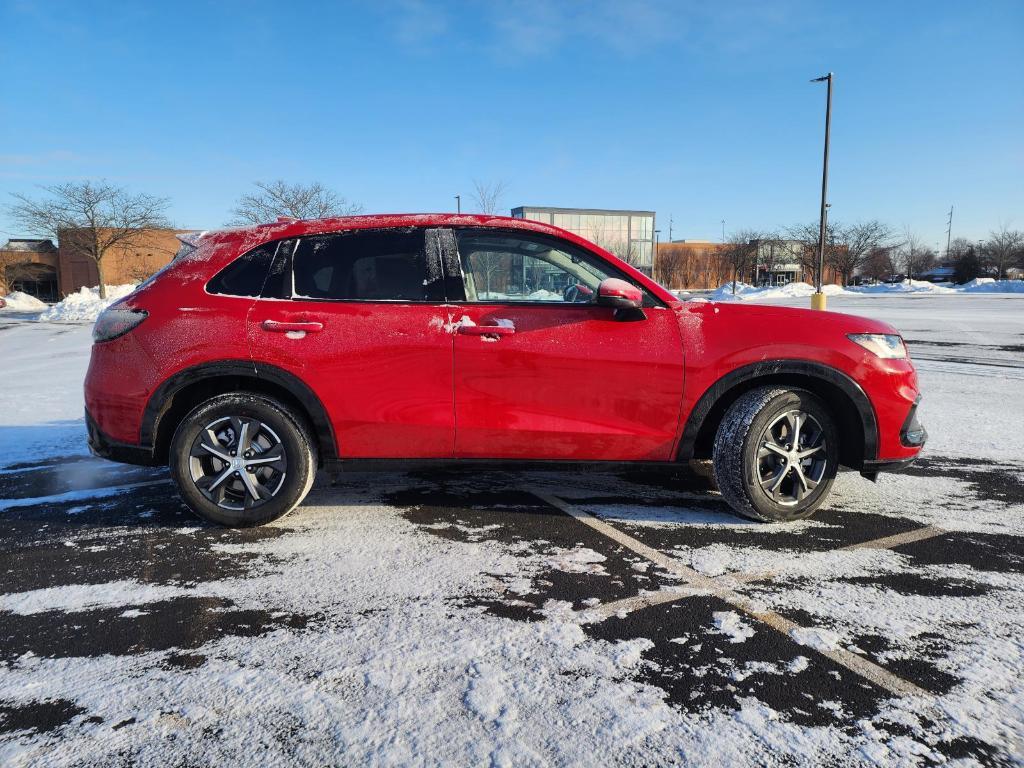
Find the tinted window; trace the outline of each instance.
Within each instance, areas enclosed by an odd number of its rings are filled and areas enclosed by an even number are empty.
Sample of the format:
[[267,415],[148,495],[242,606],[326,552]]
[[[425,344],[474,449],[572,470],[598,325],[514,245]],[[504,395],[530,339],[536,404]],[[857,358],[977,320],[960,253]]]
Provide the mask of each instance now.
[[529,302],[592,303],[596,297],[598,284],[606,278],[621,276],[594,256],[567,243],[527,234],[462,230],[456,233],[459,256],[464,277],[467,301],[490,302],[524,301]]
[[278,244],[276,241],[259,247],[242,255],[219,272],[207,285],[207,290],[212,293],[240,296],[260,296]]
[[307,298],[349,300],[390,300],[421,301],[432,300],[428,294],[427,265],[423,230],[375,230],[348,232],[302,238],[295,249],[293,257],[294,296]]

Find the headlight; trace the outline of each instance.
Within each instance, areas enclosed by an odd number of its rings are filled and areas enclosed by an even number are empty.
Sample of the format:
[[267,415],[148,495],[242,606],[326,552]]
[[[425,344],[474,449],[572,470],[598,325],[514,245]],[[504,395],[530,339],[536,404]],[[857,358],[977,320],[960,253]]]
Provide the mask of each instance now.
[[98,343],[115,339],[129,332],[141,323],[148,315],[147,311],[118,308],[108,308],[99,315],[94,325],[92,333],[93,341]]
[[886,359],[906,359],[908,355],[907,350],[902,338],[898,335],[878,334],[848,334],[849,339],[879,357]]

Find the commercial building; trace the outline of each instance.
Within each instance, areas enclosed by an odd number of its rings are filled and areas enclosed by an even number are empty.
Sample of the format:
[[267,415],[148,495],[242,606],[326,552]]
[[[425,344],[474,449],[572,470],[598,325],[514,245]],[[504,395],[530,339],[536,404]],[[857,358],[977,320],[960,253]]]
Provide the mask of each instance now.
[[[98,286],[99,276],[97,264],[84,247],[84,230],[60,230],[58,234],[58,246],[48,239],[13,238],[0,249],[0,295],[17,290],[30,294],[44,301],[55,301],[82,288]],[[180,245],[177,236],[190,230],[148,229],[133,234],[129,241],[112,246],[102,260],[105,284],[115,285],[141,282],[170,262]]]
[[651,211],[567,208],[532,206],[522,206],[511,209],[511,216],[550,224],[571,232],[591,241],[647,274],[652,274],[655,236],[655,213]]
[[58,282],[58,249],[50,239],[12,238],[0,248],[0,296],[15,291],[27,293],[45,301],[56,301],[60,296]]

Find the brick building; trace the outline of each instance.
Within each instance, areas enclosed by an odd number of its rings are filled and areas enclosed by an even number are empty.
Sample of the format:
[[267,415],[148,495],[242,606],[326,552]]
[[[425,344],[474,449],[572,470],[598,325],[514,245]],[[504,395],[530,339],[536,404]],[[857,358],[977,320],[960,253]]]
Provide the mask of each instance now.
[[[102,260],[106,285],[116,285],[141,282],[172,260],[180,245],[177,236],[190,230],[153,229],[140,231],[129,244],[117,245],[109,249]],[[78,291],[83,286],[93,287],[98,284],[99,277],[96,263],[81,246],[80,230],[63,230],[58,233],[59,252],[58,257],[58,279],[61,296]]]
[[0,296],[15,291],[21,291],[37,297],[45,301],[54,301],[60,298],[58,279],[58,250],[50,239],[42,239],[12,238],[0,248]]

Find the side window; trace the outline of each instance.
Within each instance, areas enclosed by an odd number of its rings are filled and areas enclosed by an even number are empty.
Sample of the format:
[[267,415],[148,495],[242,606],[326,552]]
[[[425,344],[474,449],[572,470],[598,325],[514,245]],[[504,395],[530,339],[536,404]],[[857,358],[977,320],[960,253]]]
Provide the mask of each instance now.
[[590,303],[595,302],[598,284],[607,277],[621,277],[596,257],[570,245],[529,234],[471,230],[458,230],[456,237],[461,266],[465,281],[466,300],[473,302],[519,302]]
[[230,263],[208,282],[207,289],[210,293],[226,295],[255,297],[261,294],[279,242],[270,242],[247,252]]
[[293,297],[318,299],[382,301],[433,301],[437,299],[433,294],[437,281],[429,281],[423,229],[403,229],[399,230],[363,230],[306,237],[299,240],[293,255]]

